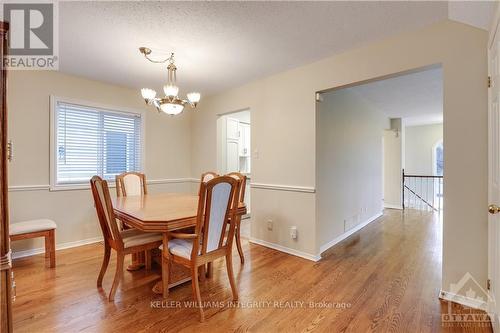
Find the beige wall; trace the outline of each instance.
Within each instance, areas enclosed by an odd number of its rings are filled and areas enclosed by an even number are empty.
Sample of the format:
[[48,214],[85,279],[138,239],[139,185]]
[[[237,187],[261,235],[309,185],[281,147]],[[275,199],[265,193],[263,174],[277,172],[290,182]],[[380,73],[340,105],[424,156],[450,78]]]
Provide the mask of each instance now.
[[[50,191],[46,188],[49,183],[49,140],[50,130],[49,113],[49,96],[52,95],[107,105],[141,110],[145,110],[145,149],[145,170],[149,180],[161,180],[160,184],[150,185],[152,191],[163,189],[175,191],[191,191],[190,180],[171,184],[166,179],[189,179],[191,174],[191,164],[189,152],[191,148],[190,113],[188,112],[178,117],[166,117],[145,106],[137,90],[106,84],[56,72],[30,71],[10,71],[8,81],[9,136],[14,144],[14,160],[9,164],[10,210],[12,222],[43,217],[54,219],[58,225],[57,240],[58,245],[100,237],[100,232],[89,190],[63,191]],[[42,246],[41,241],[16,242],[13,246],[14,250],[23,250]],[[27,188],[33,185],[41,186],[35,190]]]
[[[216,119],[218,114],[251,107],[252,113],[252,139],[253,159],[252,180],[253,184],[290,185],[293,191],[283,191],[276,188],[264,189],[260,186],[252,188],[252,236],[266,242],[317,256],[320,244],[316,237],[317,228],[315,211],[316,145],[315,92],[435,64],[442,64],[444,75],[444,129],[446,181],[443,243],[443,290],[449,290],[450,283],[455,283],[468,271],[484,285],[487,275],[487,216],[484,208],[487,204],[487,92],[485,81],[487,74],[487,35],[485,31],[451,21],[445,21],[427,28],[402,34],[301,67],[247,84],[243,86],[205,99],[192,119],[192,174],[216,168]],[[277,203],[282,203],[280,217],[274,222],[279,226],[271,231],[266,229],[267,221]],[[292,224],[298,226],[299,238],[293,242],[289,236],[289,228]],[[304,187],[313,191],[299,192],[294,187]]]
[[384,150],[383,154],[384,164],[384,187],[383,191],[384,195],[384,206],[388,208],[402,208],[402,155],[403,151],[402,142],[402,132],[397,132],[391,129],[384,131]]
[[[146,171],[150,179],[196,177],[203,171],[216,169],[216,124],[217,114],[250,108],[252,112],[252,237],[257,241],[311,258],[317,258],[321,242],[317,239],[318,225],[316,217],[316,141],[315,92],[434,64],[443,64],[444,88],[445,195],[443,245],[443,289],[447,290],[468,271],[484,286],[487,274],[487,217],[484,208],[487,204],[487,91],[485,81],[487,74],[486,48],[487,32],[450,21],[445,21],[427,28],[402,34],[304,66],[253,82],[226,92],[204,99],[198,111],[173,118],[160,116],[150,110],[146,111]],[[132,108],[144,108],[137,91],[52,72],[11,72],[9,84],[10,136],[15,146],[15,160],[11,163],[10,185],[46,185],[49,181],[49,94]],[[88,191],[53,192],[41,191],[10,192],[12,221],[43,216],[55,219],[59,223],[58,242],[69,242],[99,234]],[[189,190],[196,187],[193,183],[157,185],[170,190]],[[298,226],[298,239],[292,240],[289,234],[289,226]],[[267,230],[268,219],[274,220],[274,230]]]
[[[306,187],[307,192],[276,189],[252,188],[251,192],[252,202],[252,215],[251,234],[254,239],[278,246],[308,257],[314,257],[318,251],[315,239],[315,195],[314,191],[315,175],[314,169],[315,149],[315,104],[314,93],[302,91],[302,82],[290,83],[296,76],[291,71],[283,74],[260,81],[254,82],[242,87],[217,96],[206,98],[192,119],[192,165],[193,175],[197,175],[207,170],[217,170],[216,145],[217,145],[216,130],[217,115],[233,111],[250,108],[252,113],[251,145],[252,149],[252,183],[264,185],[286,185],[296,187]],[[294,241],[290,236],[290,226],[298,226],[298,238]],[[273,230],[267,230],[267,222],[270,218],[274,225]],[[297,109],[309,112],[296,112]]]
[[322,94],[323,101],[317,104],[316,121],[316,207],[317,241],[320,245],[320,250],[326,244],[344,234],[348,231],[382,213],[383,185],[383,175],[382,164],[383,152],[382,141],[384,130],[389,127],[389,118],[349,89],[342,89]]
[[434,147],[438,142],[443,140],[443,124],[432,124],[430,125],[423,125],[406,127],[405,154],[405,171],[407,174],[426,175],[433,175],[433,153]]

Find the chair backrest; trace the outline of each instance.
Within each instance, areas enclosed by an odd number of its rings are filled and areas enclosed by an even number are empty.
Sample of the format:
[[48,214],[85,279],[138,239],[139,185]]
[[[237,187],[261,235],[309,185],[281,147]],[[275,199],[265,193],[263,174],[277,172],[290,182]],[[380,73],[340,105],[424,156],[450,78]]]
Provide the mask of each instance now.
[[92,192],[99,221],[105,241],[109,244],[123,244],[123,243],[119,229],[114,213],[112,205],[108,186],[106,181],[98,176],[94,176],[90,181]]
[[[196,231],[199,235],[202,230],[201,247],[201,253],[204,254],[221,248],[227,246],[231,247],[234,236],[234,223],[231,223],[230,231],[225,243],[224,243],[226,227],[230,214],[236,212],[239,204],[232,199],[235,195],[238,196],[239,184],[239,180],[233,178],[228,176],[220,176],[206,182],[202,182],[200,186],[201,190],[198,207],[198,217]],[[193,246],[193,253],[196,253],[198,245]]]
[[200,184],[200,186],[198,195],[202,194],[201,193],[201,185],[202,183],[206,183],[211,180],[219,176],[217,173],[213,172],[206,172],[201,175]]
[[116,186],[117,196],[137,196],[147,194],[147,190],[146,179],[145,174],[136,172],[126,172],[116,176]]
[[240,181],[239,198],[238,198],[240,203],[242,203],[244,202],[246,186],[247,178],[246,176],[238,172],[233,172],[226,175],[229,176]]

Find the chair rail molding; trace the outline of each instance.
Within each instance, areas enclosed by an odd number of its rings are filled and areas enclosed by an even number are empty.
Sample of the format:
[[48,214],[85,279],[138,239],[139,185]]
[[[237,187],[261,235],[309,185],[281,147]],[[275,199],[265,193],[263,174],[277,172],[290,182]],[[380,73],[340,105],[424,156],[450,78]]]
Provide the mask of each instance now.
[[50,185],[14,185],[8,187],[9,192],[26,191],[33,191],[50,190]]
[[194,178],[169,178],[167,179],[161,179],[147,180],[147,184],[162,184],[181,183],[199,183],[199,180]]
[[316,193],[316,189],[313,187],[289,185],[273,184],[261,183],[252,183],[250,184],[251,188],[267,190],[282,191],[298,192],[305,193]]
[[[75,185],[69,185],[66,187],[60,186],[56,189],[51,188],[50,184],[45,184],[35,185],[29,184],[27,185],[17,185],[9,186],[9,192],[28,191],[47,191],[81,190],[90,190],[90,185],[81,184]],[[164,179],[155,179],[147,180],[148,185],[166,184],[189,183],[196,183],[200,181],[193,178],[166,178]],[[110,188],[116,187],[114,181],[108,183]]]
[[[9,192],[28,191],[41,191],[48,190],[46,191],[73,190],[89,190],[91,186],[82,184],[63,186],[59,186],[56,188],[51,188],[50,184],[27,184],[25,185],[15,185],[9,186]],[[282,191],[306,193],[316,193],[316,189],[313,187],[277,184],[261,183],[250,183],[251,188],[266,190]],[[147,185],[167,184],[188,183],[199,183],[199,179],[187,177],[185,178],[175,178],[153,179],[147,179]],[[109,187],[115,187],[114,181],[109,183]]]

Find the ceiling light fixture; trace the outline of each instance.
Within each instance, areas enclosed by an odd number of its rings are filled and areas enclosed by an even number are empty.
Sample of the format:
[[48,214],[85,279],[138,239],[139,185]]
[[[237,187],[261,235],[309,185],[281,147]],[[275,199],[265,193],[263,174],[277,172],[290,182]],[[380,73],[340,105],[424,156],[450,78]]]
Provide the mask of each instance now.
[[146,88],[141,89],[142,96],[147,104],[155,107],[159,112],[163,112],[170,115],[178,115],[184,110],[184,106],[187,104],[193,108],[195,108],[200,100],[201,96],[199,92],[191,92],[187,94],[187,100],[181,99],[178,96],[179,89],[176,83],[176,72],[177,68],[174,63],[174,53],[171,53],[169,58],[162,60],[155,60],[150,58],[149,56],[152,52],[150,48],[142,47],[138,49],[145,57],[145,58],[154,63],[170,63],[167,67],[168,73],[167,83],[163,88],[165,96],[163,97],[156,97],[156,91],[152,89]]

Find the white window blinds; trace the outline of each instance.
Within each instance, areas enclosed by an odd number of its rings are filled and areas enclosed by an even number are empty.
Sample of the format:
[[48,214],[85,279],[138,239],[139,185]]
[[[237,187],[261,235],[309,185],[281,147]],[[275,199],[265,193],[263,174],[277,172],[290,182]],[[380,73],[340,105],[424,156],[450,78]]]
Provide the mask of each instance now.
[[114,179],[115,175],[128,171],[141,171],[141,114],[127,113],[57,101],[55,105],[55,143],[56,185],[67,184],[86,184],[92,176],[98,175],[105,179]]

